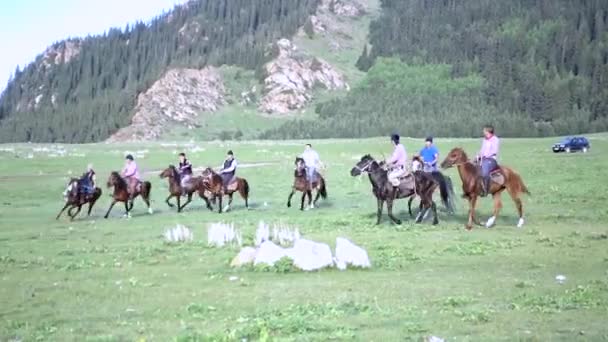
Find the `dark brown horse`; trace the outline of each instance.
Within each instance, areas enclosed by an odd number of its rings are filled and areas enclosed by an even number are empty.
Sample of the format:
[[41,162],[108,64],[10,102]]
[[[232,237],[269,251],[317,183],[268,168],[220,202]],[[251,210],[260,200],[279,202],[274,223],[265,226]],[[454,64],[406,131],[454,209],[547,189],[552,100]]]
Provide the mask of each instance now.
[[[78,188],[78,184],[79,180],[73,177],[68,183],[67,187],[63,194],[66,203],[57,216],[56,219],[59,219],[62,213],[68,208],[68,215],[72,221],[76,217],[81,210],[82,206],[88,203],[89,204],[88,209],[87,216],[90,216],[92,208],[101,195],[103,191],[97,186],[93,194],[87,195],[81,193]],[[72,211],[76,209],[75,213]]]
[[401,221],[394,216],[392,212],[394,199],[406,198],[417,194],[421,198],[422,210],[418,215],[415,223],[420,223],[429,209],[431,209],[434,215],[433,224],[438,224],[438,219],[436,206],[432,198],[433,193],[440,184],[433,177],[421,172],[417,172],[413,174],[415,186],[412,188],[402,184],[396,189],[388,180],[388,172],[383,164],[377,161],[369,155],[365,155],[361,159],[351,170],[351,176],[355,177],[364,173],[368,174],[372,187],[372,191],[377,200],[377,224],[380,224],[384,203],[387,203],[388,216],[395,224],[401,224]]
[[[441,164],[442,168],[456,167],[462,181],[463,185],[464,198],[468,199],[469,205],[469,216],[466,228],[470,230],[474,223],[481,225],[475,216],[475,210],[478,198],[482,191],[481,174],[478,166],[470,161],[462,148],[453,148]],[[521,228],[524,224],[522,199],[520,198],[521,194],[530,194],[521,177],[513,170],[504,166],[500,166],[493,175],[489,193],[492,194],[494,205],[493,214],[485,224],[488,228],[493,226],[502,207],[501,194],[503,190],[507,190],[515,203],[519,217],[517,227]]]
[[[245,207],[248,208],[248,200],[250,188],[248,182],[243,178],[237,177],[228,185],[227,189],[224,189],[222,177],[211,168],[207,167],[202,173],[203,183],[206,189],[214,196],[212,200],[219,199],[219,207],[218,212],[227,211],[230,209],[233,199],[233,194],[238,191],[245,202]],[[222,208],[223,195],[229,196],[229,202],[226,208]]]
[[[178,213],[192,201],[193,192],[197,192],[201,198],[206,202],[206,206],[209,210],[213,210],[208,198],[204,195],[206,190],[203,181],[203,177],[191,177],[189,184],[184,190],[181,185],[181,177],[175,166],[169,164],[168,168],[161,172],[160,178],[167,178],[168,180],[170,194],[165,201],[170,207],[174,207],[174,205],[168,201],[175,196],[176,200]],[[180,206],[181,195],[187,195],[187,200],[184,204]]]
[[130,217],[130,212],[133,207],[133,202],[135,198],[141,195],[142,198],[147,205],[149,214],[153,213],[149,200],[151,191],[151,183],[147,181],[141,182],[135,187],[136,191],[131,198],[129,197],[127,182],[122,178],[118,172],[114,171],[109,177],[107,183],[107,188],[113,187],[112,202],[104,218],[108,218],[109,214],[114,206],[117,202],[124,202],[126,212],[124,216]]
[[[287,207],[291,207],[291,200],[296,191],[302,192],[301,205],[300,210],[304,210],[304,205],[305,199],[308,195],[308,205],[312,210],[321,196],[325,200],[327,196],[326,184],[324,178],[318,172],[316,178],[312,185],[312,189],[310,183],[307,178],[306,173],[306,168],[304,160],[298,156],[295,161],[294,181],[290,195],[288,196]],[[312,193],[313,189],[317,191],[314,202],[312,200]]]

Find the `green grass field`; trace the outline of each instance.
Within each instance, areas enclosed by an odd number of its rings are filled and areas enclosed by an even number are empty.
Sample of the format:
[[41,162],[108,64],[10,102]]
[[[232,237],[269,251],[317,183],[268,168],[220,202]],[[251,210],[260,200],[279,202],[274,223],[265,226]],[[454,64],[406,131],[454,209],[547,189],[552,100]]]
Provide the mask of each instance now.
[[[549,149],[554,139],[504,139],[501,162],[519,171],[533,195],[524,199],[526,226],[519,230],[513,204],[505,193],[505,206],[495,228],[464,231],[465,203],[458,199],[458,214],[452,218],[441,212],[440,225],[415,225],[407,217],[405,200],[397,204],[399,216],[406,221],[400,226],[390,224],[385,214],[383,225],[375,226],[375,205],[367,178],[350,178],[349,171],[359,157],[368,152],[378,157],[391,151],[388,139],[318,141],[313,143],[328,166],[326,174],[330,199],[313,211],[304,212],[284,206],[292,180],[293,157],[302,151],[302,142],[203,143],[111,145],[0,145],[0,341],[115,341],[284,340],[301,341],[350,340],[373,341],[419,340],[432,334],[450,341],[487,341],[608,340],[608,219],[606,171],[608,167],[608,135],[591,136],[592,149],[586,154],[553,154]],[[212,222],[233,222],[250,243],[259,220],[298,227],[305,237],[335,246],[336,237],[345,236],[368,250],[373,266],[370,270],[327,270],[310,273],[296,272],[287,267],[231,269],[228,264],[238,250],[207,248],[207,225]],[[163,203],[168,187],[158,176],[159,170],[176,160],[177,152],[186,151],[196,166],[219,165],[227,148],[233,149],[241,163],[272,162],[268,166],[239,169],[239,175],[250,180],[252,209],[247,211],[238,197],[233,211],[222,215],[204,210],[200,199],[179,215]],[[152,187],[154,215],[148,215],[140,199],[136,202],[132,219],[124,219],[119,205],[108,220],[101,219],[110,202],[107,188],[90,218],[55,221],[68,174],[80,174],[88,162],[93,162],[103,184],[111,170],[121,169],[125,152],[134,152]],[[161,237],[165,229],[180,223],[194,229],[194,242],[180,245],[166,245]],[[478,140],[436,139],[444,155],[450,147],[463,146],[472,155],[480,145]],[[484,200],[478,213],[484,221],[490,215],[490,199]],[[460,181],[454,170],[448,171],[460,196]],[[421,141],[405,140],[409,152],[422,145]],[[558,273],[568,278],[561,286],[554,280]]]

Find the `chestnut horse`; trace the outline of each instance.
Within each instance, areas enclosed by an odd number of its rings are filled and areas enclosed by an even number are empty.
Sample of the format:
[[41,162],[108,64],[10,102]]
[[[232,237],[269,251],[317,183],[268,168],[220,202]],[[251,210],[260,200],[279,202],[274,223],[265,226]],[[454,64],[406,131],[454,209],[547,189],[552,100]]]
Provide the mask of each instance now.
[[[80,211],[83,205],[89,203],[88,209],[87,216],[90,216],[92,208],[101,195],[103,191],[98,187],[96,187],[94,193],[90,195],[86,195],[79,192],[78,185],[79,179],[73,177],[68,183],[67,187],[63,194],[66,203],[57,216],[56,219],[59,219],[62,213],[69,207],[68,212],[68,216],[70,216],[70,220],[73,221]],[[77,212],[72,212],[75,208]]]
[[149,214],[153,213],[149,200],[151,189],[151,183],[147,181],[141,182],[136,186],[136,191],[130,200],[127,183],[118,172],[114,171],[109,177],[107,183],[107,188],[113,187],[114,189],[112,196],[112,202],[104,218],[107,219],[114,205],[118,202],[124,202],[126,212],[124,216],[130,217],[130,212],[133,207],[133,202],[136,197],[140,195],[146,204],[147,205]]
[[[245,202],[245,206],[248,210],[248,200],[250,188],[248,183],[245,178],[236,177],[232,183],[228,185],[228,190],[224,189],[222,177],[211,168],[209,167],[203,171],[202,176],[204,187],[214,196],[212,199],[215,204],[215,199],[219,199],[219,207],[218,212],[227,211],[229,210],[233,200],[233,193],[238,191]],[[222,208],[223,195],[228,195],[229,199],[229,202],[226,208]]]
[[[464,198],[468,199],[470,209],[466,229],[472,229],[473,223],[481,225],[475,216],[475,210],[478,198],[482,191],[481,174],[478,166],[469,160],[463,149],[459,147],[452,149],[441,164],[442,168],[456,167],[462,181],[463,185]],[[506,189],[515,203],[519,217],[517,227],[521,228],[524,223],[522,201],[520,197],[523,193],[531,195],[519,174],[510,168],[500,165],[496,172],[500,172],[504,181],[498,183],[493,179],[490,186],[489,192],[492,196],[494,201],[493,214],[486,223],[486,227],[490,228],[494,225],[497,217],[502,206],[501,195],[502,191]]]
[[[299,210],[304,210],[304,204],[306,196],[308,196],[308,205],[312,210],[321,196],[325,200],[327,196],[326,184],[324,178],[317,172],[317,179],[312,184],[312,190],[306,176],[306,169],[304,160],[300,157],[297,157],[295,161],[294,181],[290,195],[288,196],[287,207],[291,207],[291,200],[296,191],[302,192],[301,206]],[[313,203],[312,199],[312,191],[316,189],[317,193]]]
[[[213,209],[208,199],[205,195],[205,188],[202,177],[191,177],[188,185],[183,189],[181,185],[181,177],[175,166],[171,165],[160,174],[160,178],[168,178],[170,196],[169,194],[165,201],[171,209],[174,205],[168,201],[175,196],[177,204],[177,211],[180,212],[192,201],[193,192],[198,192],[199,196],[204,200],[208,209],[212,211]],[[181,197],[185,193],[187,196],[187,201],[182,205],[180,205]]]

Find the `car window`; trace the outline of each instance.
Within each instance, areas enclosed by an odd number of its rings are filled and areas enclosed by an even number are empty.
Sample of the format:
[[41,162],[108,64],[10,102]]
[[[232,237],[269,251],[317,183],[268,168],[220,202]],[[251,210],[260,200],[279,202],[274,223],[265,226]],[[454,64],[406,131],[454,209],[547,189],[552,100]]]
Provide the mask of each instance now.
[[569,143],[571,139],[569,138],[565,138],[559,143],[563,144],[567,144]]

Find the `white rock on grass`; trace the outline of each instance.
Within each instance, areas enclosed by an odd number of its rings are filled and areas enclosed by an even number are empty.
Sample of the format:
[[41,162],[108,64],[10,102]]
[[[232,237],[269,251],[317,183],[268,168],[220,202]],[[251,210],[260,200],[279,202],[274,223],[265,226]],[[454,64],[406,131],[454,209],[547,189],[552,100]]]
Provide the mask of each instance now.
[[165,240],[170,243],[179,242],[188,242],[193,241],[193,233],[188,227],[178,224],[176,227],[167,229],[164,235]]
[[208,246],[222,247],[228,244],[235,244],[239,246],[242,244],[242,237],[240,231],[236,230],[232,224],[216,223],[212,223],[208,229]]
[[366,268],[371,267],[371,263],[368,256],[366,250],[356,245],[347,239],[346,238],[338,237],[336,240],[336,264],[340,270],[345,269],[347,265],[357,267]]
[[278,261],[282,258],[288,256],[287,251],[283,248],[277,245],[271,241],[264,241],[257,250],[257,252],[255,256],[254,265],[263,264],[272,266]]
[[254,262],[256,257],[257,251],[255,248],[251,247],[245,247],[241,249],[241,250],[232,260],[230,265],[233,267],[240,267]]
[[333,265],[333,258],[331,250],[327,244],[319,243],[305,239],[298,239],[295,243],[293,248],[287,250],[288,256],[293,260],[294,266],[302,270],[307,271],[319,270]]

